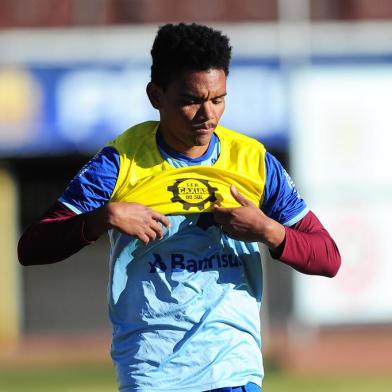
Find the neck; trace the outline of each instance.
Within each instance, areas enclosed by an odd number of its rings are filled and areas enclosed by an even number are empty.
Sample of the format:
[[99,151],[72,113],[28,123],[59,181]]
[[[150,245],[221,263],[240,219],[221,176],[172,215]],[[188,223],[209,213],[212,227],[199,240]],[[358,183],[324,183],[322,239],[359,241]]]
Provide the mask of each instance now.
[[171,142],[168,142],[164,135],[162,131],[158,129],[158,137],[160,141],[164,146],[168,150],[185,155],[187,157],[193,159],[201,157],[208,149],[209,143],[206,145],[202,145],[186,146]]
[[201,156],[207,151],[208,147],[208,145],[206,146],[194,146],[188,149],[181,151],[174,150],[181,153],[182,154],[183,154],[189,158],[197,158]]

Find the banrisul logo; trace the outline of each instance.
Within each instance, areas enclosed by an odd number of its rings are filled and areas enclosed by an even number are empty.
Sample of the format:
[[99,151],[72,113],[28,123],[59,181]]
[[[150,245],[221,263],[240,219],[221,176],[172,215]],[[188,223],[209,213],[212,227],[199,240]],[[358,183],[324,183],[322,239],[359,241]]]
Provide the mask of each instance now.
[[171,199],[172,202],[180,202],[183,206],[184,210],[189,210],[192,208],[197,208],[200,212],[204,209],[207,202],[216,202],[215,192],[217,188],[211,186],[207,180],[187,178],[188,179],[179,179],[172,185],[167,188],[167,190],[173,193],[173,197]]
[[164,258],[159,254],[152,254],[153,259],[148,262],[149,266],[149,273],[172,272],[183,272],[181,271],[195,272],[215,269],[230,268],[237,268],[242,266],[242,262],[237,255],[233,254],[216,253],[200,259],[192,258],[180,253],[175,253],[168,255]]

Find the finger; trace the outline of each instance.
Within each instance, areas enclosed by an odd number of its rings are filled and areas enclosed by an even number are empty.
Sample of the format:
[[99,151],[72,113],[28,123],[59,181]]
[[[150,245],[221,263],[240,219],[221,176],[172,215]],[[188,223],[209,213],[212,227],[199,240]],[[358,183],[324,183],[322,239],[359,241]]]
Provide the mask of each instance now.
[[223,224],[219,227],[221,227],[222,232],[231,237],[232,237],[232,229],[231,225],[227,224]]
[[161,239],[163,238],[163,229],[161,223],[158,222],[154,220],[152,220],[150,225],[151,229],[155,232],[158,238]]
[[219,209],[215,209],[214,207],[213,213],[213,217],[216,223],[221,224],[226,224],[230,222],[232,218],[232,216],[231,211],[226,211],[231,209],[221,208],[219,206]]
[[144,233],[142,233],[135,236],[144,244],[142,245],[147,245],[150,241],[149,237]]
[[170,222],[168,218],[164,215],[155,210],[151,210],[152,212],[152,218],[156,220],[157,221],[161,222],[165,227],[169,228],[170,226]]
[[212,209],[214,214],[216,212],[217,214],[228,215],[232,213],[238,207],[232,208],[230,208],[222,207],[218,205],[213,205],[213,207]]
[[228,236],[234,239],[239,240],[241,239],[237,231],[229,224],[222,224],[221,226],[221,230]]
[[150,241],[154,241],[156,239],[157,235],[157,234],[153,229],[149,228],[147,228],[146,230],[145,228],[145,233],[147,236],[149,240]]
[[231,193],[234,198],[240,205],[245,206],[250,206],[254,204],[239,193],[234,185],[231,185],[230,188]]

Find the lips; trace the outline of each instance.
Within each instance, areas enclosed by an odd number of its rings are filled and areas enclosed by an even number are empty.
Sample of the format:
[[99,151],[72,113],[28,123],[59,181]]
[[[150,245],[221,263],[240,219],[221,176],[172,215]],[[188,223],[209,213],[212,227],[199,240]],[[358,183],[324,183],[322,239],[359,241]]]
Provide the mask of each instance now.
[[211,130],[209,129],[198,128],[193,130],[194,134],[199,135],[209,135],[211,132]]
[[207,133],[216,128],[216,124],[209,122],[207,122],[205,123],[196,124],[192,125],[192,129],[195,131],[203,133]]

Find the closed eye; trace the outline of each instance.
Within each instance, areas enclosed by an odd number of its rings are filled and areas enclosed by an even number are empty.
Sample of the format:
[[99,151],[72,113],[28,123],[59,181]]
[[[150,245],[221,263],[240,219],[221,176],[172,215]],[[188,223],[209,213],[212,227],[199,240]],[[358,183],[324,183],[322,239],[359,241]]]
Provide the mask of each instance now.
[[216,105],[220,104],[224,102],[224,98],[223,97],[221,98],[213,99],[212,102],[215,106]]
[[195,100],[183,100],[180,102],[182,106],[187,106],[199,104],[201,103]]

